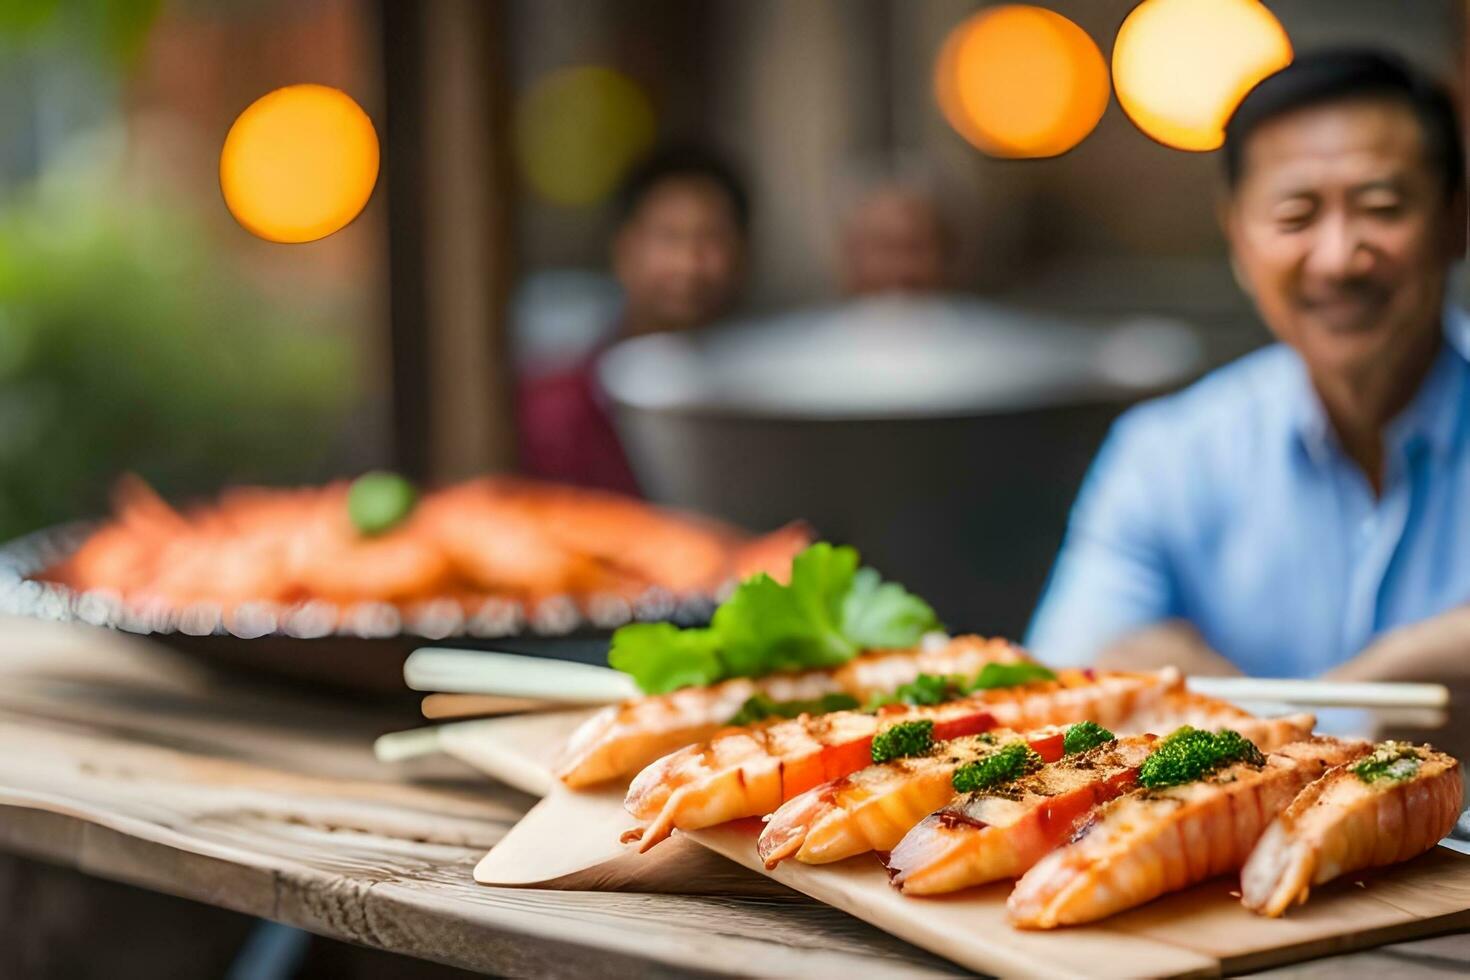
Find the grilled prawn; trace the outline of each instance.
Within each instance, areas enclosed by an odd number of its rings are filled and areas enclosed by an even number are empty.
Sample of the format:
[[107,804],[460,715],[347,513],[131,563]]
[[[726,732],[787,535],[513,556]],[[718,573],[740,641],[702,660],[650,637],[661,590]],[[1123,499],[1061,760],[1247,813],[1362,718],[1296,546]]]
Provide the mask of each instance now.
[[995,755],[1003,746],[1025,744],[1043,762],[1052,762],[1062,756],[1064,731],[1052,726],[1023,735],[1001,730],[939,743],[930,754],[869,766],[848,776],[819,785],[787,801],[771,815],[758,843],[758,852],[769,869],[788,857],[810,864],[828,863],[872,850],[887,851],[919,820],[954,797],[953,780],[957,769]]
[[570,788],[585,787],[636,772],[653,761],[681,747],[710,738],[727,724],[749,698],[759,695],[776,702],[813,701],[830,694],[847,694],[862,703],[875,694],[887,694],[923,673],[939,675],[973,675],[988,663],[1013,663],[1028,659],[1018,648],[1003,640],[961,635],[938,647],[864,654],[837,669],[771,675],[758,679],[737,678],[708,687],[685,688],[665,695],[643,697],[607,707],[583,723],[571,736],[557,773]]
[[935,706],[890,705],[875,714],[847,711],[730,729],[708,742],[684,748],[653,763],[633,779],[624,806],[637,817],[652,821],[643,832],[630,832],[628,839],[638,839],[643,852],[667,837],[675,829],[696,829],[771,812],[785,801],[821,783],[844,776],[870,764],[874,739],[909,722],[931,723],[931,739],[944,740],[979,733],[996,727],[996,719],[976,698]]
[[1019,780],[967,794],[923,819],[901,839],[886,861],[893,884],[906,894],[923,895],[944,893],[1020,875],[1071,834],[1072,830],[1094,807],[1136,787],[1138,767],[1151,751],[1155,738],[1150,734],[1123,737],[1061,760]]
[[890,706],[876,715],[847,711],[725,731],[706,742],[689,746],[653,762],[634,779],[624,805],[634,816],[651,822],[641,836],[641,851],[666,838],[673,829],[696,829],[773,811],[783,802],[825,781],[848,775],[870,763],[873,736],[901,721],[933,720],[932,738],[939,741],[1002,726],[1019,731],[1087,719],[1108,725],[1134,712],[1138,707],[1180,683],[1178,672],[1097,674],[1068,669],[1054,680],[986,691],[934,707]]
[[1311,736],[1316,717],[1308,712],[1273,718],[1259,718],[1227,702],[1200,694],[1181,687],[1166,693],[1120,722],[1116,729],[1119,733],[1166,733],[1185,725],[1208,730],[1228,728],[1241,734],[1265,752]]
[[1339,766],[1305,788],[1266,830],[1242,870],[1242,903],[1255,911],[1275,918],[1293,904],[1305,902],[1312,888],[1348,872],[1401,862],[1430,849],[1453,828],[1460,812],[1463,784],[1457,760],[1430,748],[1390,742],[1379,745],[1371,756],[1357,763]]
[[1160,789],[1141,788],[1099,807],[1066,845],[1046,855],[1021,877],[1007,903],[1012,923],[1025,928],[1046,928],[1094,921],[1203,880],[1240,868],[1271,818],[1285,808],[1300,789],[1328,769],[1363,755],[1368,744],[1316,738],[1290,744],[1260,760],[1242,761],[1223,767],[1202,779]]

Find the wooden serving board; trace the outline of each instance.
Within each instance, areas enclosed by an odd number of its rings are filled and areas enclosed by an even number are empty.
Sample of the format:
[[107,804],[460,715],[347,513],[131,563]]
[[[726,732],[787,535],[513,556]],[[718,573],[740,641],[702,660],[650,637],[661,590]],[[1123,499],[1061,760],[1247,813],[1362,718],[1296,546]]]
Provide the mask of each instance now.
[[1008,882],[938,898],[905,897],[890,887],[881,865],[869,854],[822,867],[789,861],[767,872],[754,849],[761,822],[752,820],[676,836],[641,856],[617,839],[637,822],[621,808],[622,789],[577,793],[562,788],[550,778],[551,763],[564,738],[586,715],[585,711],[479,721],[445,744],[446,751],[500,779],[545,797],[474,869],[481,884],[595,888],[604,880],[622,881],[640,871],[639,861],[663,879],[685,867],[690,890],[698,890],[700,871],[677,850],[692,842],[968,968],[992,974],[1066,977],[1212,975],[1267,967],[1470,926],[1470,858],[1443,847],[1403,865],[1342,879],[1315,890],[1310,901],[1279,919],[1260,918],[1240,906],[1233,878],[1219,878],[1090,926],[1035,932],[1014,929],[1004,921]]

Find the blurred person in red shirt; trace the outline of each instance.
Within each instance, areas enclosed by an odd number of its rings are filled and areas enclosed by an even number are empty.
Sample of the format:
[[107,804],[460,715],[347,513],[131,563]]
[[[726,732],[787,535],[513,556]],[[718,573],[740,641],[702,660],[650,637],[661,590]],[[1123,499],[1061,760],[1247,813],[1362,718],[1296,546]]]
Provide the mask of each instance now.
[[528,474],[565,483],[637,494],[640,490],[615,432],[606,398],[596,381],[596,363],[605,349],[619,339],[645,334],[694,329],[713,323],[732,307],[744,282],[749,214],[748,195],[732,168],[711,152],[686,145],[658,151],[632,170],[617,196],[618,224],[611,244],[611,267],[624,293],[622,310],[612,335],[569,368],[520,380],[517,393],[518,431],[522,468]]

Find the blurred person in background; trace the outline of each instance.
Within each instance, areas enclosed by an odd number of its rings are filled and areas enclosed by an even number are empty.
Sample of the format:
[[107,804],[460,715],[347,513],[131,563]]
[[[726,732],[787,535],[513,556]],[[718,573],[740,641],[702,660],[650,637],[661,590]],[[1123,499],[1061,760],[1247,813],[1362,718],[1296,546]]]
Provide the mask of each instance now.
[[1182,392],[1136,407],[1116,421],[1075,503],[1066,538],[1027,640],[1049,662],[1145,668],[1173,662],[1188,672],[1374,679],[1441,679],[1470,672],[1470,416],[1470,318],[1446,304],[1446,278],[1465,247],[1464,163],[1460,130],[1449,96],[1441,87],[1395,58],[1364,51],[1331,51],[1303,56],[1250,91],[1229,121],[1223,154],[1228,190],[1220,210],[1236,276],[1279,342],[1215,372]]
[[840,228],[839,255],[839,278],[844,294],[854,297],[891,293],[918,294],[944,293],[951,285],[955,241],[942,216],[936,193],[922,181],[893,177],[868,182],[853,194]]
[[618,221],[611,248],[611,268],[624,293],[620,317],[610,337],[570,368],[522,380],[517,391],[518,427],[522,469],[531,475],[577,485],[637,494],[638,486],[616,434],[606,400],[596,381],[596,362],[605,348],[623,337],[695,329],[716,321],[732,308],[744,283],[749,216],[748,193],[732,168],[713,153],[696,147],[673,147],[655,153],[631,171],[617,197]]

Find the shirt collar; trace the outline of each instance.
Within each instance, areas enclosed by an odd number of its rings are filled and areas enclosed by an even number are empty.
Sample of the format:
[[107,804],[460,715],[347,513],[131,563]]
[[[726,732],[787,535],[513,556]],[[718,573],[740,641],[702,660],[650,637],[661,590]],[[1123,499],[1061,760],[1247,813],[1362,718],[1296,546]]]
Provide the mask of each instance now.
[[[1388,425],[1385,432],[1385,443],[1390,452],[1401,450],[1415,443],[1422,443],[1437,455],[1444,455],[1453,448],[1464,398],[1466,367],[1470,357],[1470,316],[1457,307],[1447,307],[1444,316],[1444,341],[1433,365],[1410,402]],[[1322,463],[1337,445],[1335,433],[1300,358],[1293,358],[1294,372],[1291,406],[1297,434],[1313,462]]]

